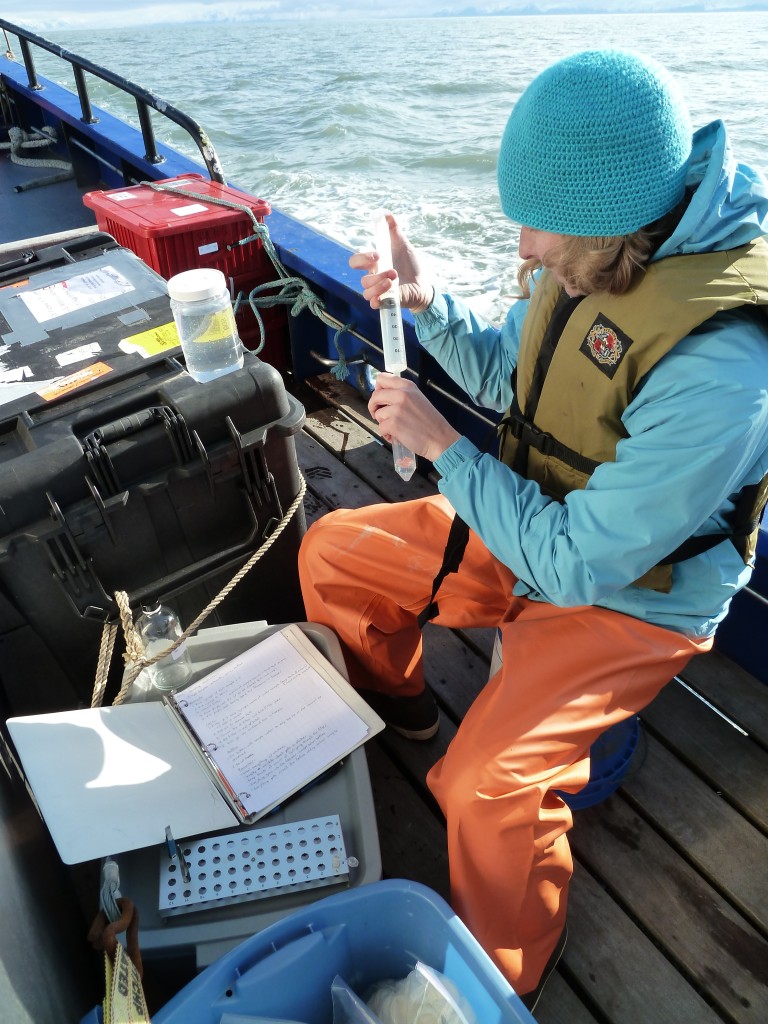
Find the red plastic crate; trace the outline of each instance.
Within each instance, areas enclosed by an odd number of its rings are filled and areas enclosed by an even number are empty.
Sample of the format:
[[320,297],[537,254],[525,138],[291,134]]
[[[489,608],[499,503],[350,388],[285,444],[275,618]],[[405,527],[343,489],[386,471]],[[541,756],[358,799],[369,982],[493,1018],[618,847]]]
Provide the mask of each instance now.
[[94,210],[99,229],[108,232],[122,245],[135,253],[166,279],[180,272],[199,267],[217,268],[229,276],[247,275],[260,283],[277,277],[260,239],[241,246],[234,243],[255,233],[252,221],[245,211],[225,207],[205,201],[206,197],[234,202],[251,209],[260,224],[272,209],[266,201],[193,173],[161,181],[205,198],[186,197],[173,193],[156,191],[145,185],[85,193],[84,204]]

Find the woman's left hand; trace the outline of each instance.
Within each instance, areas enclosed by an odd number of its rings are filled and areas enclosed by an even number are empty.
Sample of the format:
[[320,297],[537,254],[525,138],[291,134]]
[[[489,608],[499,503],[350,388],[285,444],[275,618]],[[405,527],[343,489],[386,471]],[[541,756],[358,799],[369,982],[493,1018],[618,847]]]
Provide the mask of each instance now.
[[461,436],[435,408],[412,381],[392,374],[380,373],[377,377],[375,389],[368,403],[370,413],[380,426],[382,435],[390,444],[394,438],[416,454],[433,461]]

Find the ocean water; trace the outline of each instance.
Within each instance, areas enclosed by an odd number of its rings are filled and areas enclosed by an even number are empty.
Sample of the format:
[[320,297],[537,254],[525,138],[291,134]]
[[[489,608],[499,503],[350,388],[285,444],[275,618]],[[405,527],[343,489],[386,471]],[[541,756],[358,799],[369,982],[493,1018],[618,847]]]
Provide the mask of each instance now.
[[[540,69],[571,52],[597,45],[633,48],[656,57],[674,73],[685,91],[695,128],[719,117],[728,123],[734,148],[741,158],[768,171],[768,69],[768,12],[723,14],[587,15],[356,21],[247,22],[82,30],[58,33],[54,40],[144,86],[197,120],[209,133],[228,179],[353,248],[371,245],[369,211],[384,205],[403,217],[413,240],[448,289],[471,300],[478,312],[495,319],[502,317],[514,293],[518,236],[499,209],[495,171],[497,149],[508,114],[523,88]],[[136,124],[135,106],[94,78],[93,101]],[[157,137],[197,157],[197,150],[178,128],[158,120]],[[40,72],[71,84],[65,75],[41,56]]]

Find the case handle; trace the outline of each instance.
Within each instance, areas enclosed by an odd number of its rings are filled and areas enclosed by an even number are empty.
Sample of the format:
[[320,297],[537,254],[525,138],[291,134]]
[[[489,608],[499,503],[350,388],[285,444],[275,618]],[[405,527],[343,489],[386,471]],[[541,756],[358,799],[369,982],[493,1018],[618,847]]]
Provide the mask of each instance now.
[[81,442],[84,454],[98,486],[102,492],[112,496],[118,494],[122,487],[107,446],[159,424],[164,427],[177,465],[182,466],[197,458],[198,453],[182,414],[167,406],[153,406],[125,416],[103,425],[90,432]]

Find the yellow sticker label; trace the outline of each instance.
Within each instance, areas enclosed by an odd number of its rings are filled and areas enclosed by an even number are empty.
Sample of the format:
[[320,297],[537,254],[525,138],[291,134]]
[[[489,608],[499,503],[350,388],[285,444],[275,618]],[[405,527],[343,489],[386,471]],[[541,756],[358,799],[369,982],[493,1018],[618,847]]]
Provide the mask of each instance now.
[[206,319],[204,330],[199,334],[189,339],[196,343],[218,343],[235,332],[235,321],[231,306],[226,308],[211,315]]
[[111,372],[113,368],[102,362],[98,362],[57,380],[43,390],[36,393],[46,401],[50,401],[69,393]]
[[145,358],[169,351],[178,347],[180,342],[175,322],[171,321],[167,324],[158,326],[123,339],[119,344],[120,349],[129,354],[138,354]]

